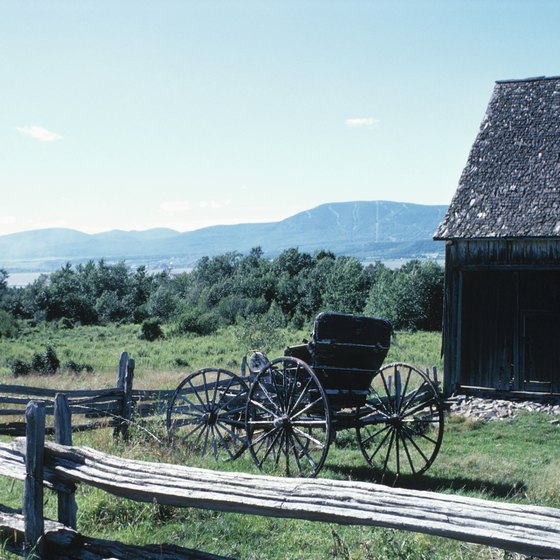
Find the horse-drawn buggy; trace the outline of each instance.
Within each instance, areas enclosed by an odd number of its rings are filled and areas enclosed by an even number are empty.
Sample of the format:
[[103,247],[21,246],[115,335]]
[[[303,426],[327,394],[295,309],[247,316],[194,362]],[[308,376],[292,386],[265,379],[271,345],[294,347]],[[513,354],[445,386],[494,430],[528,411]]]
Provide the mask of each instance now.
[[306,344],[287,348],[284,356],[269,361],[262,353],[254,353],[244,364],[240,375],[221,368],[205,368],[186,377],[177,388],[167,408],[167,430],[173,444],[191,446],[220,460],[235,459],[246,450],[264,473],[291,476],[315,476],[324,464],[329,448],[337,432],[347,429],[355,429],[358,444],[368,464],[379,471],[379,476],[423,473],[432,464],[439,450],[443,434],[443,408],[437,388],[425,373],[413,366],[401,363],[382,365],[390,346],[392,327],[386,320],[336,313],[322,313],[316,318],[311,340]]

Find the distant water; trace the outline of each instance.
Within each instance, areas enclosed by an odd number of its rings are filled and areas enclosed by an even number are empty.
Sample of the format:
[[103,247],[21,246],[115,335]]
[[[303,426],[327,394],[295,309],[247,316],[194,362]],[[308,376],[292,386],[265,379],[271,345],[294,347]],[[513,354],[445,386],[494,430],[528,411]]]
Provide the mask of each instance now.
[[[13,287],[23,287],[31,283],[37,279],[41,274],[49,274],[55,271],[43,272],[38,272],[9,272],[8,281],[7,279],[8,286]],[[178,274],[184,272],[189,272],[193,269],[191,268],[172,269],[172,274]],[[163,271],[163,269],[153,269],[148,272],[155,274]]]
[[7,280],[8,286],[13,287],[23,287],[37,279],[44,272],[22,272],[18,273],[10,273]]
[[[33,272],[10,272],[7,281],[9,287],[23,287],[33,282],[42,274],[49,274],[54,271],[46,272]],[[381,260],[388,268],[395,269],[400,267],[410,261],[412,259],[388,259],[386,260]],[[178,268],[172,270],[172,274],[178,274],[184,272],[188,272],[192,271],[192,268]],[[444,259],[439,258],[435,259],[428,259],[434,261],[443,266],[444,264]],[[155,274],[163,271],[165,269],[152,269],[148,272]],[[376,263],[374,261],[364,261],[364,265]]]

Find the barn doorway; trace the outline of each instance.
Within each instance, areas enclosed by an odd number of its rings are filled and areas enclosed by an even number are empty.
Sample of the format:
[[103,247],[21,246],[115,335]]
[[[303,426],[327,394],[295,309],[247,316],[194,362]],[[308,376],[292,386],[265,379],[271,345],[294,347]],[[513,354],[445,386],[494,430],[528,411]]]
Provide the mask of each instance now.
[[560,367],[560,314],[552,311],[526,310],[521,312],[522,326],[521,333],[522,337],[521,352],[521,365],[520,378],[521,390],[528,391],[549,392],[553,390],[554,380],[558,378]]
[[498,389],[504,391],[514,391],[552,393],[560,393],[560,270],[528,270],[520,268],[516,270],[498,268],[489,270],[468,270],[463,272],[461,300],[461,328],[459,336],[461,353],[460,385],[464,387]]

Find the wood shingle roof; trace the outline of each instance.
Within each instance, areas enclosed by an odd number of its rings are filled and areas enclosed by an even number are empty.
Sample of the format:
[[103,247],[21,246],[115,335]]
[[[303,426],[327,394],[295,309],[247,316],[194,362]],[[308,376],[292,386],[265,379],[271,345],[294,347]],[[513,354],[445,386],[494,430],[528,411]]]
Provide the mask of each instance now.
[[444,219],[434,234],[434,239],[483,238],[560,237],[560,77],[497,82],[485,116],[463,172],[456,192]]

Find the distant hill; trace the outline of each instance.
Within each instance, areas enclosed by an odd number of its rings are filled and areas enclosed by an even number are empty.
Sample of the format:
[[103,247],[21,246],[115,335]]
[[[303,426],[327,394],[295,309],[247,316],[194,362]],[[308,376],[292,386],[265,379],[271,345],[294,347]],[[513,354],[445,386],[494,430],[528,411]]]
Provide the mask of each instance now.
[[443,243],[432,242],[432,235],[447,210],[447,205],[423,205],[382,201],[360,201],[324,204],[277,222],[214,226],[183,233],[163,228],[140,231],[126,231],[116,230],[95,234],[88,234],[73,230],[60,228],[29,231],[0,236],[0,266],[9,270],[52,270],[67,262],[75,263],[104,258],[110,261],[125,260],[131,264],[144,264],[154,267],[161,266],[190,267],[204,255],[210,256],[232,251],[247,253],[252,247],[261,246],[265,254],[272,257],[289,247],[297,247],[302,251],[313,252],[320,249],[330,250],[339,255],[347,255],[369,260],[406,259],[443,255]]

